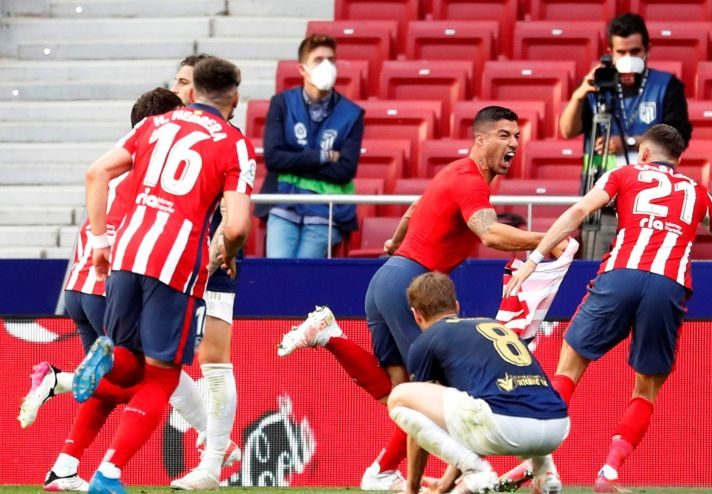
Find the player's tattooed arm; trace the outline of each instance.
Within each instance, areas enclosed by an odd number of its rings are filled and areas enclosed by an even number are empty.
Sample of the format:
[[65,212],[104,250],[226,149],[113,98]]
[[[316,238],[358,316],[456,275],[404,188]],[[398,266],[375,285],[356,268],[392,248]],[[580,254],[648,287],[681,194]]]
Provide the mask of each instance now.
[[472,216],[471,216],[467,223],[469,229],[474,232],[477,236],[481,238],[491,230],[493,224],[497,223],[497,215],[494,209],[488,208],[477,210]]
[[508,251],[529,250],[535,248],[544,235],[540,233],[524,231],[499,222],[495,210],[491,208],[488,208],[479,210],[472,214],[467,223],[469,229],[477,235],[485,246],[503,251]]
[[220,206],[220,210],[222,217],[221,222],[214,233],[209,248],[209,262],[208,266],[209,274],[211,274],[219,268],[221,267],[223,261],[220,255],[218,244],[222,236],[226,215],[226,210],[225,201],[221,199]]

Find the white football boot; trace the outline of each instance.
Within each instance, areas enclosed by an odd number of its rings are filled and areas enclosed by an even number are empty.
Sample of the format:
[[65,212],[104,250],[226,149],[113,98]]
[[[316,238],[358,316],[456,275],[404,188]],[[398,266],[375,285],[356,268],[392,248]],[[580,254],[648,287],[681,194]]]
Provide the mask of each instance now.
[[343,337],[343,332],[336,322],[334,315],[328,307],[322,306],[317,306],[314,311],[309,314],[305,321],[298,326],[292,328],[292,330],[284,335],[277,351],[278,355],[282,357],[286,356],[298,349],[317,346],[325,346],[331,337]]

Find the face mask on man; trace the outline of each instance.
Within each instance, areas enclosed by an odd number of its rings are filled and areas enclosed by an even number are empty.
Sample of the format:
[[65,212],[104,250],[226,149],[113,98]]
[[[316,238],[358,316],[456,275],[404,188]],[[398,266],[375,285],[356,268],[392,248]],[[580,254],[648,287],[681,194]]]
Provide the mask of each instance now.
[[321,91],[328,91],[334,86],[337,75],[337,70],[335,65],[328,60],[323,60],[323,61],[311,69],[305,66],[305,70],[310,74],[310,80],[315,87]]
[[638,83],[645,68],[645,59],[635,56],[626,55],[620,58],[616,61],[616,68],[620,75],[621,84],[631,86]]

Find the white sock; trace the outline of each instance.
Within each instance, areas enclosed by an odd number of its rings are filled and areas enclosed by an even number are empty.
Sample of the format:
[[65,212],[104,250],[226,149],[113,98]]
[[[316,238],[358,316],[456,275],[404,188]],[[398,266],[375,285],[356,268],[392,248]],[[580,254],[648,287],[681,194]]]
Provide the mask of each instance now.
[[71,391],[74,377],[74,373],[61,371],[56,374],[57,383],[54,389],[55,395],[65,393]]
[[606,464],[601,468],[599,472],[599,476],[602,475],[609,480],[617,480],[618,478],[618,472],[612,467]]
[[535,477],[539,475],[545,474],[549,472],[556,474],[558,473],[556,466],[553,460],[553,456],[551,454],[544,456],[535,456],[531,458],[532,468],[532,472]]
[[76,474],[80,460],[77,458],[64,453],[60,453],[51,469],[56,475],[60,477],[64,477]]
[[113,479],[119,479],[121,475],[121,469],[112,463],[107,461],[102,461],[98,469],[98,471],[102,473],[106,478]]
[[169,400],[170,403],[188,423],[192,427],[199,433],[204,432],[207,427],[207,416],[204,402],[197,386],[195,382],[185,371],[181,371],[179,383]]
[[209,387],[206,448],[201,460],[199,468],[205,469],[219,476],[225,451],[228,447],[236,413],[237,396],[236,385],[233,373],[233,365],[229,363],[205,364],[200,366],[204,377],[208,383]]
[[444,430],[429,418],[420,412],[401,406],[392,409],[390,413],[391,418],[405,431],[414,438],[421,447],[440,458],[447,463],[455,466],[464,473],[492,470],[490,464],[482,459],[475,453],[454,439]]

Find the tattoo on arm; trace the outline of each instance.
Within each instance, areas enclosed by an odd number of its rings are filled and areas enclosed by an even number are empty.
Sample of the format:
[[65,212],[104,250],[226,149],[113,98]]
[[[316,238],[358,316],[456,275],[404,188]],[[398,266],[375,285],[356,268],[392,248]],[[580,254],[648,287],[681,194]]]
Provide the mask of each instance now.
[[493,224],[497,222],[497,215],[494,209],[482,209],[475,212],[470,218],[467,223],[469,229],[475,233],[479,237],[487,233]]

